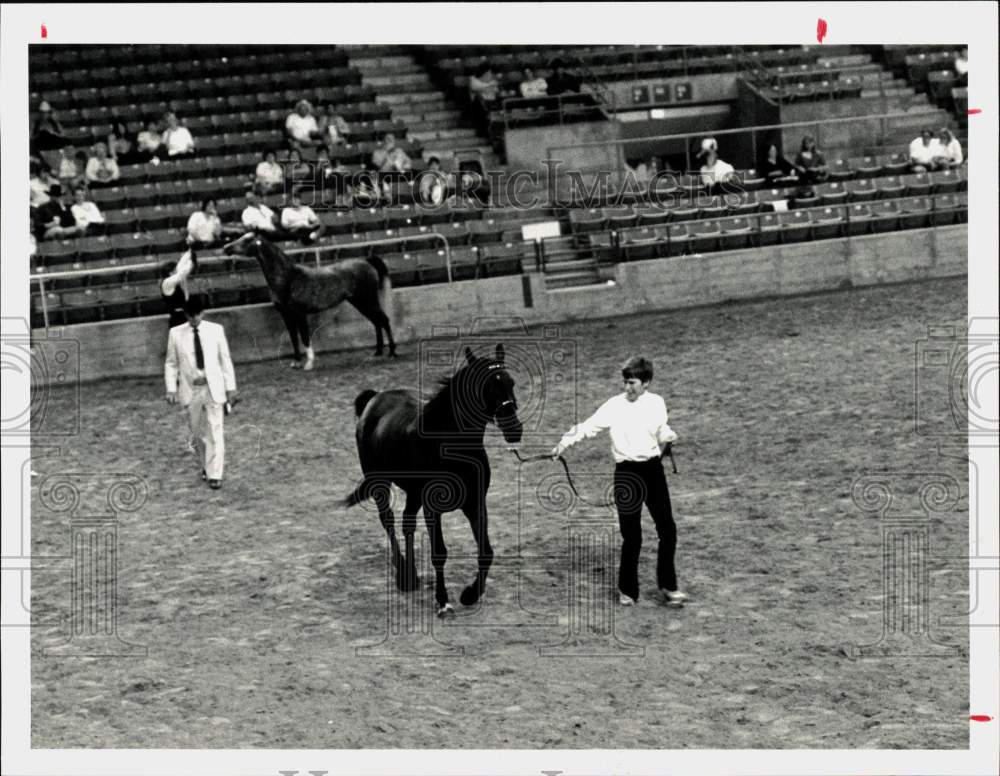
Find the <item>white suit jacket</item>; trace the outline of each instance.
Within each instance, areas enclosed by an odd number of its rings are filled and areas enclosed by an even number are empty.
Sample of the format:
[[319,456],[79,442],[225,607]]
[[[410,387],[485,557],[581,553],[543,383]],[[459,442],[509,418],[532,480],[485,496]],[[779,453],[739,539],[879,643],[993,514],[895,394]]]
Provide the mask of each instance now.
[[[204,371],[211,398],[218,403],[225,403],[226,392],[236,390],[235,374],[223,326],[203,319],[198,329],[204,355]],[[184,406],[189,405],[192,399],[193,381],[197,375],[193,328],[187,323],[170,328],[165,366],[165,380],[167,392],[177,392],[179,402]]]

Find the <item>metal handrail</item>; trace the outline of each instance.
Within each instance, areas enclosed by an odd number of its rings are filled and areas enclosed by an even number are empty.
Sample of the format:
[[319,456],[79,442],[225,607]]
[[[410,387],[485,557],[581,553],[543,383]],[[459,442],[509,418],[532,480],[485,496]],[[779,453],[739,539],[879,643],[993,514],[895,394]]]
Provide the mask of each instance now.
[[[435,231],[412,235],[353,242],[341,245],[329,245],[304,248],[294,248],[283,252],[288,255],[314,254],[317,267],[321,266],[320,254],[324,252],[336,252],[340,250],[399,244],[413,241],[434,239],[440,241],[444,248],[448,283],[453,282],[450,244],[444,234]],[[41,297],[43,318],[46,331],[50,328],[45,286],[46,281],[119,274],[124,271],[137,271],[158,269],[164,262],[144,262],[118,267],[108,267],[40,273],[29,276],[29,283],[38,282]],[[233,262],[255,262],[256,258],[241,255],[227,256],[215,254],[198,259],[199,265],[209,265]]]

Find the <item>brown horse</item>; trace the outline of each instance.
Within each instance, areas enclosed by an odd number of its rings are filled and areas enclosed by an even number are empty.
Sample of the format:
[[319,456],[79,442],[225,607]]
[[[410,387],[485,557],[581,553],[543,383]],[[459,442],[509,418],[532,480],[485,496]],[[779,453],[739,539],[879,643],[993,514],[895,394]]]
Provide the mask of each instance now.
[[[397,354],[389,320],[381,304],[380,294],[389,273],[383,261],[376,257],[366,259],[347,259],[326,267],[314,267],[295,262],[266,238],[251,231],[223,247],[227,255],[237,254],[256,257],[265,277],[273,301],[284,321],[293,346],[295,360],[292,367],[313,370],[315,357],[311,344],[308,315],[335,307],[347,300],[375,326],[377,339],[375,355],[383,355],[383,328],[387,336],[390,357]],[[306,361],[302,365],[299,345],[300,334],[306,350]]]
[[[390,543],[398,589],[412,592],[419,584],[414,555],[414,537],[418,511],[422,511],[431,540],[431,559],[435,572],[435,593],[441,617],[454,615],[443,575],[448,553],[442,533],[442,513],[459,509],[466,515],[478,546],[478,574],[459,597],[464,606],[473,606],[483,594],[494,553],[488,535],[486,497],[492,475],[484,444],[485,426],[494,422],[508,443],[518,444],[522,435],[513,381],[507,371],[503,346],[498,344],[493,358],[477,357],[466,347],[466,364],[453,375],[441,381],[438,392],[423,405],[407,390],[362,391],[355,399],[357,445],[364,479],[343,502],[348,507],[373,498]],[[390,486],[393,482],[407,493],[401,522],[406,554],[400,550],[390,503]]]

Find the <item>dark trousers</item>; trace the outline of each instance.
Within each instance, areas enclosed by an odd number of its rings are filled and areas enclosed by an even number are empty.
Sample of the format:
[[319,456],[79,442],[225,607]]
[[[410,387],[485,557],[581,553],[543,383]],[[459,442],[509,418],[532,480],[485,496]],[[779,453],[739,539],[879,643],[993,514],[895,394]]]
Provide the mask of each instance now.
[[622,541],[618,586],[621,592],[635,599],[639,598],[638,564],[642,543],[641,515],[643,503],[647,507],[654,521],[658,537],[657,584],[660,589],[677,590],[677,584],[674,560],[676,545],[676,526],[673,518],[669,492],[661,459],[655,458],[641,462],[625,462],[617,464],[614,473],[614,490]]

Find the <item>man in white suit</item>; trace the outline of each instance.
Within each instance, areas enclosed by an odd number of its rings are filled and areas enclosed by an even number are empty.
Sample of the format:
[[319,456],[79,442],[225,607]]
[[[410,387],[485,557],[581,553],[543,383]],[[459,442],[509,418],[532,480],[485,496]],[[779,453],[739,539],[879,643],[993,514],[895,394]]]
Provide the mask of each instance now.
[[174,404],[178,402],[188,409],[191,432],[195,439],[203,466],[202,475],[212,489],[220,489],[223,474],[225,450],[223,424],[226,402],[232,402],[236,394],[235,375],[223,326],[202,319],[204,304],[201,296],[195,293],[185,301],[184,307],[187,323],[170,328],[165,366],[165,379],[168,403]]

